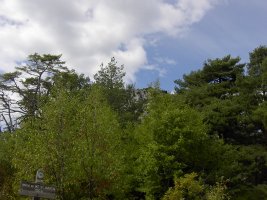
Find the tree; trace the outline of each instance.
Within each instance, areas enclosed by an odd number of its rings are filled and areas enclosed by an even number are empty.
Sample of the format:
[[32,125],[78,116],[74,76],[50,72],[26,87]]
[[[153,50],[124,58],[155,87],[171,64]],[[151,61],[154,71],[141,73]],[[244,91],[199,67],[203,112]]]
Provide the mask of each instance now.
[[[76,94],[81,93],[81,91],[85,92],[88,90],[90,90],[91,86],[90,78],[85,76],[84,74],[79,74],[74,71],[74,70],[70,70],[66,72],[61,72],[56,74],[52,77],[53,85],[52,89],[57,87],[61,87],[63,89],[68,93],[76,95]],[[58,90],[51,90],[51,92],[56,91]]]
[[254,143],[263,144],[263,133],[259,131],[260,123],[256,121],[251,112],[249,108],[250,107],[246,107],[246,103],[242,96],[235,96],[229,99],[215,99],[203,108],[204,122],[208,125],[209,129],[208,128],[208,133],[212,135],[218,135],[222,138],[228,143],[237,144],[256,144]]
[[182,177],[176,177],[175,180],[175,185],[167,191],[163,198],[163,200],[172,200],[183,199],[202,200],[225,200],[229,199],[229,197],[226,193],[226,187],[223,183],[218,183],[214,186],[209,186],[209,187],[203,183],[196,173],[192,172],[194,173],[186,174]]
[[125,66],[117,66],[117,63],[114,57],[113,57],[107,66],[103,67],[103,63],[101,66],[101,69],[94,75],[95,83],[103,88],[105,96],[113,110],[118,113],[120,123],[122,127],[126,127],[128,123],[135,123],[139,121],[139,118],[142,113],[144,109],[144,104],[146,103],[146,99],[139,95],[137,91],[133,85],[125,85],[123,78],[124,78],[125,74],[123,70]]
[[249,53],[250,57],[250,61],[248,67],[248,72],[250,76],[260,76],[262,73],[262,64],[265,59],[266,59],[267,55],[267,47],[265,46],[260,46],[256,48],[251,52]]
[[12,149],[14,148],[12,135],[8,133],[1,133],[0,136],[0,199],[7,200],[12,199],[15,195],[16,197],[16,192],[12,190],[12,186],[14,179],[15,168],[12,164],[12,157],[13,157],[12,153]]
[[193,87],[199,87],[204,84],[205,84],[205,81],[203,80],[202,73],[199,69],[198,71],[193,71],[188,75],[183,75],[183,80],[179,79],[174,81],[175,85],[176,83],[175,89],[176,93],[180,93],[190,89]]
[[192,72],[188,75],[184,75],[184,80],[177,80],[173,81],[177,84],[176,89],[177,94],[183,91],[190,91],[201,87],[205,90],[207,90],[208,97],[225,98],[231,95],[236,94],[237,90],[236,89],[236,82],[240,76],[241,78],[243,73],[244,64],[239,64],[240,59],[239,57],[233,58],[229,55],[219,59],[219,58],[212,60],[210,59],[205,62],[202,69],[194,72]]
[[86,192],[89,199],[100,198],[106,198],[107,195],[116,195],[116,187],[120,181],[120,171],[122,166],[120,158],[121,144],[121,134],[116,116],[107,104],[105,99],[102,94],[101,89],[96,86],[94,86],[92,90],[81,108],[80,108],[78,124],[79,129],[78,133],[79,135],[79,139],[75,141],[77,147],[78,146],[76,154],[79,159],[73,163],[81,162],[82,167],[78,176],[82,180],[86,183]]
[[125,76],[125,72],[123,72],[123,66],[118,67],[114,57],[113,57],[106,67],[105,66],[104,68],[102,63],[101,68],[94,76],[95,82],[96,84],[101,86],[104,90],[104,92],[109,103],[114,110],[120,114],[122,113],[124,109],[125,99],[125,94],[123,77]]
[[68,88],[57,87],[53,93],[57,94],[42,109],[42,118],[36,119],[34,124],[28,122],[22,123],[22,129],[16,131],[16,135],[17,139],[13,163],[17,170],[16,177],[16,184],[22,179],[31,180],[36,169],[40,168],[44,169],[47,182],[57,187],[58,199],[78,199],[85,198],[89,199],[100,198],[105,198],[109,195],[119,195],[116,193],[120,180],[120,130],[116,118],[112,111],[107,104],[100,89],[95,86],[85,93],[81,91],[82,95],[73,93],[70,94]]
[[119,89],[123,89],[124,88],[124,84],[123,77],[125,76],[125,72],[122,70],[124,69],[123,65],[118,67],[115,58],[113,57],[106,67],[103,67],[103,63],[100,67],[102,68],[94,75],[94,78],[97,84],[99,84],[106,88],[111,89],[115,89],[115,88]]
[[248,65],[248,76],[247,78],[251,86],[252,90],[250,91],[258,101],[259,103],[263,101],[267,100],[266,96],[267,88],[267,47],[265,46],[259,46],[259,47],[253,50],[250,54],[250,61]]
[[10,132],[14,131],[15,125],[24,119],[31,117],[38,117],[42,114],[40,109],[44,104],[46,102],[51,90],[52,84],[52,77],[56,74],[60,72],[68,72],[67,68],[63,66],[65,62],[60,60],[61,55],[52,55],[48,54],[40,55],[36,53],[29,56],[27,61],[20,66],[16,67],[16,71],[7,73],[1,74],[0,79],[0,88],[1,92],[0,96],[2,104],[2,116],[5,122],[7,128]]
[[184,97],[186,101],[186,103],[202,112],[204,115],[204,122],[209,126],[209,134],[213,135],[216,134],[225,139],[225,141],[233,143],[241,143],[252,144],[261,142],[263,135],[258,132],[263,128],[252,118],[252,111],[257,103],[253,103],[254,97],[248,97],[253,93],[248,91],[248,89],[253,87],[246,87],[250,84],[246,79],[244,72],[245,64],[239,64],[240,60],[240,57],[233,58],[229,55],[220,59],[208,60],[204,64],[203,68],[195,72],[193,72],[188,75],[184,75],[184,80],[177,80],[174,82],[178,85],[176,88],[176,92]]
[[[247,66],[248,70],[248,74],[239,82],[239,95],[241,100],[240,102],[244,109],[242,113],[244,121],[245,119],[248,123],[247,129],[248,128],[250,133],[259,138],[259,143],[266,143],[266,137],[267,137],[263,121],[259,119],[259,111],[262,107],[264,111],[264,105],[261,105],[267,100],[266,96],[267,86],[267,46],[259,46],[253,50],[250,54],[250,60]],[[257,112],[254,111],[257,110]]]
[[210,172],[215,169],[220,165],[219,156],[223,151],[219,140],[215,138],[210,138],[206,133],[206,128],[202,120],[202,116],[195,110],[187,106],[176,96],[159,93],[149,104],[147,115],[140,126],[136,129],[136,136],[140,146],[139,153],[139,157],[136,162],[137,170],[137,174],[143,178],[143,183],[140,183],[140,190],[146,193],[146,197],[149,199],[160,199],[167,190],[174,185],[173,179],[175,175],[180,172],[185,173],[189,173],[193,171],[199,172],[203,171]]
[[204,190],[204,187],[201,181],[195,180],[197,176],[197,174],[195,173],[190,173],[192,174],[187,174],[183,177],[177,178],[175,180],[175,184],[174,188],[170,188],[166,193],[163,198],[163,200],[168,200],[187,199],[191,199],[193,200],[198,199],[202,199],[199,197],[201,197]]

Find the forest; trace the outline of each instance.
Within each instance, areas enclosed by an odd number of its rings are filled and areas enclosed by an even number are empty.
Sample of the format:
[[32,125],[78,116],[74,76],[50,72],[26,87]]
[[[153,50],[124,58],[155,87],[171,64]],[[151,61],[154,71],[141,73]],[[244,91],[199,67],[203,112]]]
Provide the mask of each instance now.
[[91,199],[100,200],[110,199],[150,200],[267,200],[267,50],[267,46],[260,46],[249,52],[249,61],[241,64],[241,58],[228,55],[221,58],[207,59],[199,69],[184,75],[182,79],[175,80],[175,93],[171,94],[161,89],[158,81],[151,83],[147,88],[139,89],[124,82],[125,72],[123,66],[119,66],[113,57],[107,65],[101,65],[100,70],[91,78],[70,69],[62,59],[61,55],[37,54],[29,55],[26,61],[18,64],[14,71],[0,74],[0,123],[1,127],[0,138],[0,200],[30,199],[19,195],[20,181],[25,180],[34,182],[36,170],[43,169],[45,184],[56,186],[56,199],[63,200]]

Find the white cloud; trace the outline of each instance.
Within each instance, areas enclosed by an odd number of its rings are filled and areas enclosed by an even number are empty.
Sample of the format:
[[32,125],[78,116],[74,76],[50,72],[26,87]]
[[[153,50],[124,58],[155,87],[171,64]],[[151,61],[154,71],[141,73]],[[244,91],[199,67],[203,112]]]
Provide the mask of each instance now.
[[191,25],[201,20],[207,11],[211,9],[220,0],[180,0],[169,3],[163,0],[148,0],[144,1],[130,0],[115,0],[111,1],[103,0],[78,0],[74,1],[56,0],[0,0],[1,5],[0,12],[0,41],[1,45],[0,54],[0,70],[9,71],[15,66],[16,61],[25,59],[28,55],[36,52],[40,53],[63,54],[63,59],[67,61],[67,65],[91,77],[97,71],[100,64],[108,62],[113,55],[120,63],[125,65],[128,81],[134,81],[136,72],[149,64],[144,46],[154,44],[157,39],[151,37],[149,42],[146,36],[155,35],[158,33],[173,36],[180,36]]

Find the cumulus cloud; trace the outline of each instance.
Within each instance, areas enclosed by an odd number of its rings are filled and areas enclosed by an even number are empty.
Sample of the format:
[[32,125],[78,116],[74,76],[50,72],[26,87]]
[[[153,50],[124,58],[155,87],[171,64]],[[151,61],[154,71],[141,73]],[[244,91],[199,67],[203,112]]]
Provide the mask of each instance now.
[[113,55],[120,63],[125,65],[128,81],[134,81],[136,72],[140,69],[150,65],[146,53],[145,46],[154,45],[157,39],[152,35],[163,34],[171,37],[175,37],[180,35],[192,25],[202,19],[206,12],[217,4],[220,0],[179,0],[175,1],[157,0],[135,1],[137,0],[115,0],[111,1],[103,0],[78,0],[74,1],[56,0],[0,0],[1,5],[0,12],[0,41],[1,45],[0,54],[0,71],[10,71],[15,65],[15,63],[24,59],[30,54],[37,52],[40,53],[63,54],[63,60],[67,61],[67,65],[81,73],[85,73],[91,77],[98,70],[101,63],[107,63]]

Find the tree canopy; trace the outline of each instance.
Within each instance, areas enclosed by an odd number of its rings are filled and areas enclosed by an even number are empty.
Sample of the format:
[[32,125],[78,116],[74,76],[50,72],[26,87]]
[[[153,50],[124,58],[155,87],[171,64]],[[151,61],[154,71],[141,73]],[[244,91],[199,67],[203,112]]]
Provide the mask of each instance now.
[[241,63],[241,58],[228,55],[221,58],[207,59],[199,69],[184,75],[182,79],[175,80],[175,95],[161,90],[159,81],[147,88],[138,89],[133,85],[127,85],[124,80],[125,74],[123,65],[119,67],[114,57],[107,65],[101,65],[99,70],[92,79],[69,68],[59,55],[40,55],[36,53],[28,57],[26,61],[19,64],[14,71],[0,74],[0,123],[1,127],[0,138],[0,200],[20,199],[18,192],[22,179],[33,183],[36,169],[42,169],[45,175],[44,184],[56,186],[56,199],[66,200],[87,199],[172,200],[177,199],[200,200],[236,200],[267,199],[267,106],[266,101],[267,81],[267,46],[260,46],[249,53],[250,60],[246,63]]

